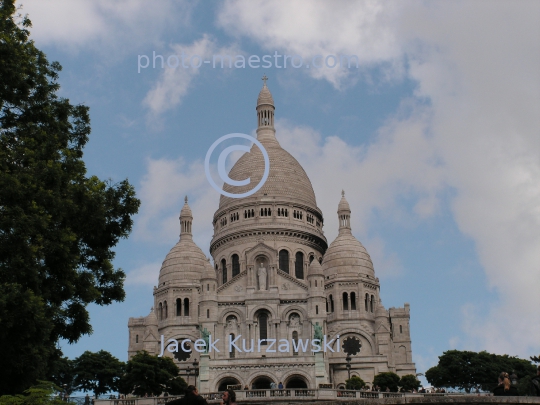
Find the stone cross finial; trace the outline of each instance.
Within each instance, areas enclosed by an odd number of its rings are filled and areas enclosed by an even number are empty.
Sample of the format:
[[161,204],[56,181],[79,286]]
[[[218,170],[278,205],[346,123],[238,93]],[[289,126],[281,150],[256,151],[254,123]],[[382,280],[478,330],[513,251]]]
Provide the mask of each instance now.
[[268,79],[268,77],[264,74],[262,78],[263,82],[264,82],[264,86],[266,86],[266,82]]
[[186,194],[185,198],[185,202],[187,205],[188,201],[188,198]]
[[343,189],[341,193],[342,195],[343,198],[345,195],[345,193]]

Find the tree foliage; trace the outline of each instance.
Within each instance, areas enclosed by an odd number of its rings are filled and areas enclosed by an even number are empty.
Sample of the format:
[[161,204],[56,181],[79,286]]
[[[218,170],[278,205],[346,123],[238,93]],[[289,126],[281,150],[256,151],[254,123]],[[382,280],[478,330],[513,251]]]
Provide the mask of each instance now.
[[105,305],[124,299],[123,281],[125,277],[123,270],[113,268],[113,247],[131,232],[132,216],[137,212],[140,203],[127,179],[116,184],[87,175],[82,156],[90,131],[88,110],[86,106],[70,104],[69,100],[57,96],[60,66],[57,62],[49,63],[44,53],[37,49],[29,37],[30,20],[16,15],[15,0],[0,0],[0,324],[0,347],[4,348],[0,373],[0,394],[20,393],[46,374],[50,364],[62,356],[55,346],[60,338],[73,342],[92,331],[86,306],[91,303]]
[[365,387],[366,383],[360,377],[356,376],[352,376],[351,378],[346,380],[346,389],[353,390],[359,390]]
[[182,394],[187,386],[185,381],[179,375],[179,370],[171,358],[153,356],[144,351],[138,353],[127,362],[126,371],[119,384],[119,391],[124,394],[130,394],[141,395],[150,394],[159,395],[164,391],[174,395]]
[[502,355],[492,354],[485,351],[477,352],[452,350],[444,352],[440,357],[438,365],[427,370],[425,374],[426,378],[433,386],[440,387],[451,387],[459,389],[463,389],[469,392],[474,387],[478,387],[488,391],[497,384],[499,374],[504,371],[510,373],[515,372],[518,378],[535,375],[535,368],[529,361],[506,355]]
[[420,383],[420,382],[415,375],[410,374],[402,376],[398,384],[404,391],[410,391],[418,389],[421,384]]
[[96,353],[86,351],[80,356],[74,360],[75,383],[78,389],[84,391],[92,391],[97,399],[101,395],[111,391],[117,391],[119,381],[123,374],[125,369],[125,364],[106,351],[102,350]]
[[75,379],[76,374],[75,371],[75,362],[66,357],[62,357],[52,362],[49,366],[49,373],[48,377],[56,386],[61,387],[63,392],[64,391],[70,394],[77,390]]
[[387,387],[393,392],[398,392],[398,385],[400,381],[400,377],[396,373],[392,372],[383,372],[376,375],[372,384],[380,387],[381,391],[385,391]]
[[53,394],[61,389],[52,383],[53,382],[40,381],[37,385],[25,390],[24,394],[0,396],[0,405],[65,405],[67,404]]

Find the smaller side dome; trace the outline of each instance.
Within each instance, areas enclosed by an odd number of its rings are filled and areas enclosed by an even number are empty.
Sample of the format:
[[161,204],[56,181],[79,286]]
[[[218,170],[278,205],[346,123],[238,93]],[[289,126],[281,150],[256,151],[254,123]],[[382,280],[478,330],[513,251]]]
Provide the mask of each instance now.
[[217,278],[216,273],[214,269],[210,263],[209,259],[207,257],[207,262],[205,265],[201,280],[211,280],[216,281]]
[[158,320],[153,307],[152,307],[150,311],[149,315],[146,316],[144,322],[145,326],[158,326]]
[[319,276],[324,277],[324,274],[323,269],[321,265],[318,260],[314,259],[310,264],[308,267],[308,278],[314,276]]

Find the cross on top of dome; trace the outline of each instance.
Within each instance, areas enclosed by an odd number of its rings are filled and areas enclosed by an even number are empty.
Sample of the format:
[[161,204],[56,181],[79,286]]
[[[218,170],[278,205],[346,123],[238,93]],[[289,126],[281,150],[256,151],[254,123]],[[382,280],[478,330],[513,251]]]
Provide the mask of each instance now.
[[266,86],[266,82],[268,79],[268,77],[264,74],[262,78],[263,82],[264,82],[264,86]]

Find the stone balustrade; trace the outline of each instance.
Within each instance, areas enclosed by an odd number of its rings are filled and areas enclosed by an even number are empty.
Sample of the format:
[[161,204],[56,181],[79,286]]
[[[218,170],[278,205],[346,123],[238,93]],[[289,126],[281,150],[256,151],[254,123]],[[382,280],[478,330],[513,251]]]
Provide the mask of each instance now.
[[[401,393],[362,391],[323,389],[278,389],[274,390],[242,390],[236,391],[238,404],[261,404],[270,403],[278,405],[288,405],[296,403],[303,404],[325,404],[329,405],[336,404],[344,405],[395,404],[413,404],[450,403],[456,405],[473,403],[498,404],[540,404],[540,397],[495,397],[488,393],[473,394],[459,393],[435,393],[431,394],[413,393]],[[179,397],[171,396],[167,397],[136,398],[105,400],[96,400],[94,405],[164,405],[168,402]],[[209,404],[219,404],[221,399],[221,392],[201,394]]]

